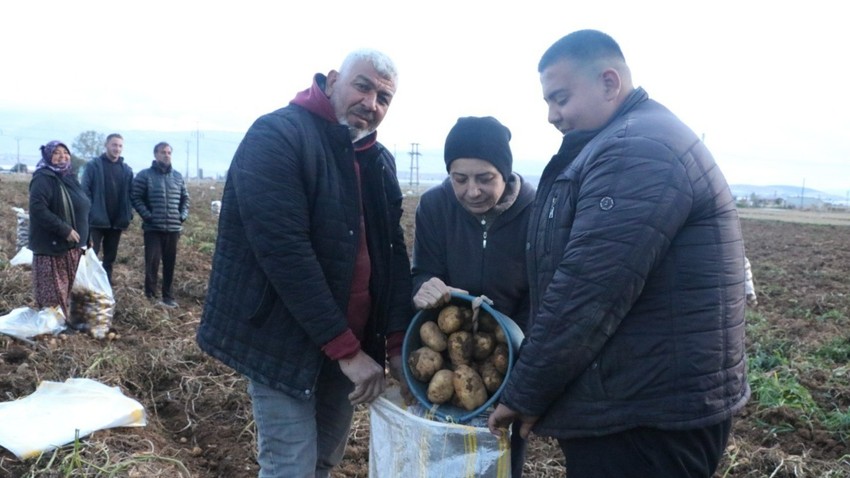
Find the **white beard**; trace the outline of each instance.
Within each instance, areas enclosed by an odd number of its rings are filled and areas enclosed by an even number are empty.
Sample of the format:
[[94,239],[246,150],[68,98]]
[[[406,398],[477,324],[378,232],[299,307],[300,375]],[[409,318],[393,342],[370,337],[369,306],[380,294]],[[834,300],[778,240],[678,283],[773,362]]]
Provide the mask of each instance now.
[[359,129],[351,126],[344,117],[342,118],[338,118],[339,123],[348,127],[352,143],[355,143],[360,140],[373,133],[374,130]]

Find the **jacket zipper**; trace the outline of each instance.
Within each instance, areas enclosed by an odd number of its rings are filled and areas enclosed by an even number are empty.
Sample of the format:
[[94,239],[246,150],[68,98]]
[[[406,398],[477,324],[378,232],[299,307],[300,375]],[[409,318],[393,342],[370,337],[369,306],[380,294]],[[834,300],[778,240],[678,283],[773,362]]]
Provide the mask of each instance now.
[[548,254],[551,250],[553,240],[554,228],[554,217],[556,205],[558,198],[558,193],[556,192],[552,198],[550,207],[547,218],[545,230],[545,252]]

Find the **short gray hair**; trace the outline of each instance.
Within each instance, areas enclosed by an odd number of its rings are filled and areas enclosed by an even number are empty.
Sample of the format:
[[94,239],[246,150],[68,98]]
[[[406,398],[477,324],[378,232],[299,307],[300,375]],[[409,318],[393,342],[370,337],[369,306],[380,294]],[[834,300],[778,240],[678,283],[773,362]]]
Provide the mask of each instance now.
[[339,71],[341,75],[345,76],[348,70],[356,63],[362,60],[368,61],[382,77],[391,80],[397,85],[398,79],[398,72],[393,60],[383,53],[377,50],[364,48],[353,51],[346,56]]

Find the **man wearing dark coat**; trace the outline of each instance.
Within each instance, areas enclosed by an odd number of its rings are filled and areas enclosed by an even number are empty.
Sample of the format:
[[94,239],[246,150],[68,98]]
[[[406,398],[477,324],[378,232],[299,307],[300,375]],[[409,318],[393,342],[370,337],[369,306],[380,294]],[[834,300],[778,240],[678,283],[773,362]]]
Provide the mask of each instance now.
[[375,50],[359,50],[350,54],[339,69],[314,76],[312,87],[297,94],[288,106],[259,118],[248,131],[233,158],[224,187],[217,240],[205,305],[196,339],[201,349],[247,377],[258,432],[260,477],[329,476],[330,470],[341,461],[355,406],[373,401],[384,391],[386,359],[396,379],[401,379],[401,343],[412,316],[409,262],[400,221],[402,198],[392,154],[376,140],[377,130],[396,92],[397,74],[392,60]]
[[489,424],[495,434],[518,416],[523,422],[521,434],[534,433],[557,438],[565,455],[568,477],[712,477],[724,452],[734,414],[743,408],[751,393],[745,375],[744,309],[745,305],[744,247],[735,201],[721,171],[700,139],[665,107],[650,99],[644,89],[634,87],[623,53],[612,37],[595,30],[580,30],[558,40],[544,53],[538,67],[549,120],[563,135],[561,148],[543,170],[530,219],[527,249],[532,309],[524,343]]

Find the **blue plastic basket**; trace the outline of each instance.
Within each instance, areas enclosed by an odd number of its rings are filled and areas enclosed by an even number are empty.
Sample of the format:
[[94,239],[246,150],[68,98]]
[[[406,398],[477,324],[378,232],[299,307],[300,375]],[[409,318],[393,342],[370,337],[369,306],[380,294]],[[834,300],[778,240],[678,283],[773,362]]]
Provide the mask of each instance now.
[[[510,375],[524,335],[517,324],[510,318],[494,309],[484,302],[481,307],[492,316],[504,331],[507,338],[508,358],[508,367],[501,386],[479,407],[470,411],[447,403],[436,405],[429,401],[427,397],[427,384],[414,379],[407,363],[407,359],[411,353],[422,346],[419,330],[422,324],[429,320],[436,320],[440,309],[428,309],[419,311],[412,320],[406,332],[403,342],[402,351],[404,376],[408,387],[415,398],[438,418],[446,422],[464,423],[481,414],[496,402],[507,382]],[[469,307],[475,297],[465,294],[453,293],[450,304]]]

